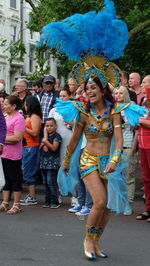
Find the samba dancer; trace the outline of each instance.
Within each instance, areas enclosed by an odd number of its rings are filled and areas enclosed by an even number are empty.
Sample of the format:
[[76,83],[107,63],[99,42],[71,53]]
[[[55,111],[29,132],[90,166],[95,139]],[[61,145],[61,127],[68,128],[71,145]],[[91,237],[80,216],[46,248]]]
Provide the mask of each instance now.
[[[63,117],[65,121],[71,121],[76,117],[76,124],[72,138],[67,148],[62,168],[68,174],[70,183],[72,179],[73,187],[69,182],[68,191],[77,184],[77,171],[79,162],[78,157],[80,153],[81,146],[79,144],[83,142],[80,140],[83,132],[85,133],[87,141],[86,147],[83,150],[80,161],[80,174],[82,179],[91,195],[93,202],[93,206],[88,217],[86,227],[86,235],[84,241],[84,251],[87,258],[94,259],[98,256],[106,258],[107,256],[100,247],[98,242],[104,230],[109,219],[109,209],[116,211],[117,214],[123,212],[128,203],[125,179],[122,177],[121,170],[124,166],[120,160],[121,156],[123,141],[121,127],[121,122],[120,111],[128,109],[126,113],[132,125],[138,124],[138,118],[144,111],[139,108],[136,113],[130,104],[124,105],[114,108],[112,98],[108,84],[109,83],[116,88],[121,85],[123,78],[123,74],[119,68],[109,60],[116,59],[123,55],[123,51],[128,41],[128,33],[126,25],[123,21],[117,19],[113,1],[105,0],[105,9],[97,13],[92,11],[83,15],[77,14],[67,18],[61,22],[52,22],[44,27],[40,43],[55,48],[64,53],[72,60],[79,62],[73,68],[70,76],[79,86],[84,80],[86,84],[85,88],[89,99],[89,105],[76,101],[70,101],[64,102],[57,99],[56,109]],[[115,149],[111,148],[113,141],[113,135],[115,140]],[[59,179],[63,178],[62,172],[60,172]],[[122,166],[119,165],[119,160]]]

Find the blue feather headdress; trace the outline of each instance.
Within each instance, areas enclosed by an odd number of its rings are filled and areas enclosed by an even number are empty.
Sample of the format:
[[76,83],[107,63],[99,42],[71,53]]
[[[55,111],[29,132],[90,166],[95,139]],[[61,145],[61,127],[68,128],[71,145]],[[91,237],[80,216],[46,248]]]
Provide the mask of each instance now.
[[[122,79],[122,75],[120,69],[114,64],[111,66],[110,60],[116,59],[122,56],[125,48],[128,42],[128,32],[126,24],[121,20],[117,18],[115,9],[113,1],[109,0],[104,0],[105,7],[103,10],[98,12],[92,11],[85,14],[76,14],[63,20],[60,22],[53,22],[45,26],[42,31],[41,38],[39,44],[42,45],[46,44],[48,47],[54,48],[67,55],[69,59],[79,62],[73,69],[72,76],[78,84],[79,83],[87,78],[87,76],[91,76],[94,75],[99,77],[104,87],[113,78],[113,83],[117,86],[119,85]],[[104,79],[100,78],[104,75]]]

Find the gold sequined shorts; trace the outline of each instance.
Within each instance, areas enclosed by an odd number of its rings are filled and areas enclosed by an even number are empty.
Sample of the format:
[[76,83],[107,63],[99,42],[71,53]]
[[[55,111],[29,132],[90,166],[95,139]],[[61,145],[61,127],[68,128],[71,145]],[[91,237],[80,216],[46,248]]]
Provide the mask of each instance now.
[[84,149],[80,159],[80,172],[81,178],[83,178],[92,172],[96,170],[98,170],[99,173],[102,179],[104,179],[106,178],[106,174],[104,172],[105,169],[107,164],[109,163],[109,154],[103,155],[100,154],[96,154],[86,149]]

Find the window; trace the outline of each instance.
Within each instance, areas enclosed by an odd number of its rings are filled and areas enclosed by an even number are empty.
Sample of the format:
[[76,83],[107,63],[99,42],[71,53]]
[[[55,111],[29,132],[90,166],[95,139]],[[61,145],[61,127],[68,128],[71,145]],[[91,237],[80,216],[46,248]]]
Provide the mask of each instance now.
[[16,0],[10,0],[10,6],[11,8],[15,8],[16,10]]
[[14,42],[16,41],[16,26],[11,26],[11,41]]
[[29,56],[29,72],[33,72],[33,66],[34,52],[34,46],[32,45],[30,45]]

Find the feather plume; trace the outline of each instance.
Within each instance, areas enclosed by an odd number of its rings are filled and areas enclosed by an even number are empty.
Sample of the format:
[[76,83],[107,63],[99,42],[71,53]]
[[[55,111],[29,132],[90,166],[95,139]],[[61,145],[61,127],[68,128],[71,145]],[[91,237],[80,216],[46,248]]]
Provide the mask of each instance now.
[[113,1],[109,0],[104,1],[105,6],[103,10],[98,12],[92,11],[85,14],[76,14],[72,16],[67,18],[60,22],[53,22],[47,25],[43,28],[39,45],[45,44],[51,48],[55,48],[59,51],[66,54],[69,59],[80,62],[81,60],[80,54],[84,51],[90,49],[94,50],[93,54],[99,55],[101,51],[107,56],[109,60],[117,59],[123,55],[123,52],[128,42],[128,30],[125,22],[117,18],[115,9]]

